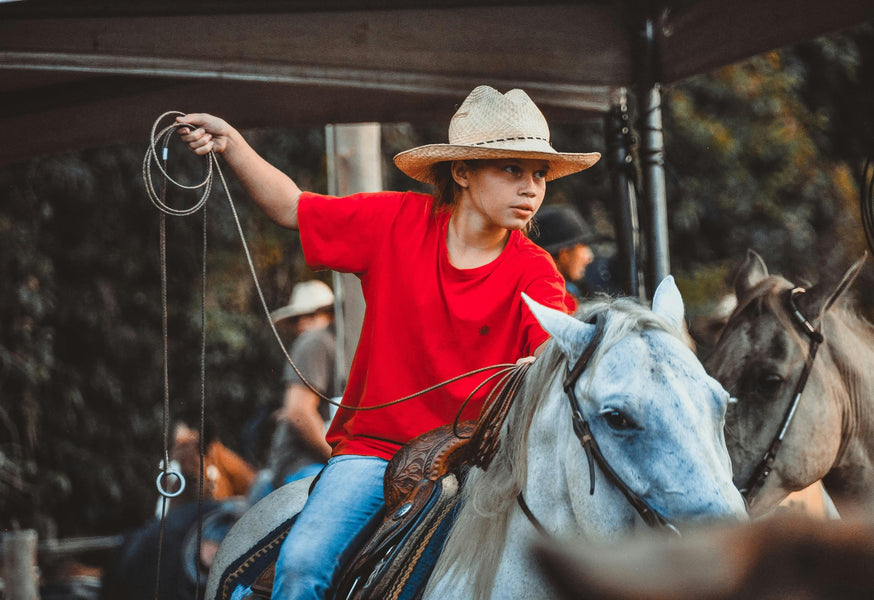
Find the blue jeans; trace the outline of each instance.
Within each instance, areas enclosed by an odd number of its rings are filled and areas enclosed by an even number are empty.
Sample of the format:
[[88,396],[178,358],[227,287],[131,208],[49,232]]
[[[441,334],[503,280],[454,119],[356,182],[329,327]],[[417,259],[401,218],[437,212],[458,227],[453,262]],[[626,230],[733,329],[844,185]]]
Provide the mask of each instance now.
[[282,484],[286,484],[311,476],[318,475],[326,465],[323,463],[312,463],[314,464],[307,465],[295,472],[286,476]]
[[[252,506],[271,493],[276,489],[273,484],[273,474],[265,469],[259,472],[255,481],[250,489],[247,499],[249,506]],[[325,467],[325,463],[314,463],[306,466],[293,473],[286,476],[283,481],[283,485],[311,476],[315,476]]]
[[322,600],[332,585],[342,565],[351,558],[358,546],[379,522],[384,509],[383,478],[387,461],[381,458],[353,455],[340,455],[330,459],[282,545],[277,561],[272,594],[273,600]]

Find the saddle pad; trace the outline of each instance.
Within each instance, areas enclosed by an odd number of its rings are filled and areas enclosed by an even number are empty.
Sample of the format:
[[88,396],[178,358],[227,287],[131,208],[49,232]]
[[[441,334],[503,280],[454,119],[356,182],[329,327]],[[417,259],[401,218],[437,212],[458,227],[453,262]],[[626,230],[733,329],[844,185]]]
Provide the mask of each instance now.
[[288,534],[297,516],[297,514],[270,532],[237,560],[228,566],[222,574],[215,600],[229,600],[237,586],[251,587],[255,597],[261,597],[270,598],[269,590],[265,596],[262,590],[257,589],[256,582],[266,569],[271,571],[278,557],[281,545]]
[[452,527],[459,504],[459,485],[455,475],[447,475],[436,482],[428,502],[413,523],[400,534],[400,539],[393,539],[384,556],[380,557],[369,574],[365,571],[360,576],[368,578],[360,590],[348,597],[360,600],[415,600],[420,598],[446,539]]

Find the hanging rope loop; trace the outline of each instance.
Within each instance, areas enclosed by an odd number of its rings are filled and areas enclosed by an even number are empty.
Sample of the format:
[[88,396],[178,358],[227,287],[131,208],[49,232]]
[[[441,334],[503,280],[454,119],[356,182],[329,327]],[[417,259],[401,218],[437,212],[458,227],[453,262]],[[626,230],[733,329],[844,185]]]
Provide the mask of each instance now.
[[[171,177],[166,168],[167,154],[170,140],[175,132],[180,128],[192,128],[189,124],[174,122],[158,131],[159,124],[169,117],[184,116],[185,113],[178,111],[168,111],[160,116],[152,126],[150,142],[145,155],[142,168],[143,179],[148,197],[157,208],[166,214],[174,216],[187,216],[195,213],[203,207],[210,195],[214,178],[213,173],[214,164],[218,167],[214,153],[210,152],[206,157],[207,163],[205,176],[201,182],[193,184],[184,184]],[[163,179],[162,192],[168,182],[183,190],[203,190],[196,204],[188,208],[178,209],[169,206],[156,188],[152,176],[153,167],[159,171]],[[160,146],[161,152],[157,152]]]

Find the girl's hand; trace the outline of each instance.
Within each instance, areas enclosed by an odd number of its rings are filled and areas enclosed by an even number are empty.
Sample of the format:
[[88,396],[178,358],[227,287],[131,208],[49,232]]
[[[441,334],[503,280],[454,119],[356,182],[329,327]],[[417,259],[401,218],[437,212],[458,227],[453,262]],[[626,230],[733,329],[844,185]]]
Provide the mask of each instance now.
[[177,131],[182,141],[187,143],[195,154],[204,155],[212,151],[222,154],[227,149],[229,138],[235,130],[224,120],[206,113],[193,113],[176,117],[178,123],[189,125],[191,127],[179,127]]

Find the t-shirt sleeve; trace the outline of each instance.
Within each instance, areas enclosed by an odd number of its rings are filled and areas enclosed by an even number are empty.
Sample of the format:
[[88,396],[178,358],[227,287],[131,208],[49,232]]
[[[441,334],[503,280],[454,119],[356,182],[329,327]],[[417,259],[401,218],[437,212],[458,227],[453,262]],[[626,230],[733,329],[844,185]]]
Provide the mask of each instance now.
[[305,192],[300,197],[298,208],[299,229],[304,257],[308,266],[315,270],[329,268],[340,272],[357,273],[365,272],[376,254],[387,229],[397,213],[404,198],[404,194],[393,192],[361,193],[343,197],[334,197]]
[[[541,304],[568,313],[568,307],[564,280],[551,264],[545,261],[538,261],[538,276],[532,277],[523,291],[531,298]],[[523,310],[521,330],[525,350],[528,356],[550,336],[540,325],[526,304]]]

